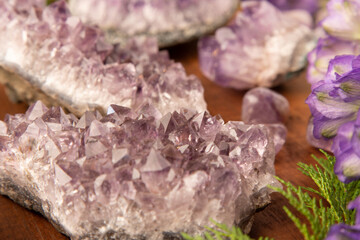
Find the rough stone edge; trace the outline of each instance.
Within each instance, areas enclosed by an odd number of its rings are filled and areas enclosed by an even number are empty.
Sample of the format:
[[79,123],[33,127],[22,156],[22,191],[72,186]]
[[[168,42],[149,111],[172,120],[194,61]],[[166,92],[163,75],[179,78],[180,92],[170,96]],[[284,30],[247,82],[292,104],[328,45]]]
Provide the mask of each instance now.
[[25,102],[30,105],[40,99],[47,107],[54,106],[60,106],[79,117],[84,114],[85,111],[92,111],[97,110],[104,114],[104,110],[100,106],[78,105],[73,105],[70,100],[53,92],[48,91],[46,94],[37,83],[37,81],[33,79],[29,75],[23,73],[16,67],[10,66],[0,63],[0,83],[4,84],[6,93],[11,101],[15,103],[20,102]]
[[[146,237],[142,236],[138,236],[135,238],[131,237],[123,231],[116,232],[114,231],[109,231],[103,234],[88,234],[80,236],[72,236],[66,232],[65,228],[58,222],[51,218],[50,209],[48,211],[44,210],[43,206],[40,199],[25,188],[24,187],[20,187],[9,178],[0,178],[0,194],[8,197],[15,202],[20,205],[28,209],[39,213],[45,217],[59,232],[69,237],[73,240],[94,240],[98,239],[109,240],[146,240]],[[254,220],[254,213],[257,211],[255,210],[242,222],[241,227],[245,233],[248,233],[250,230]],[[181,240],[183,239],[180,233],[168,232],[163,232],[163,240]],[[266,203],[262,208],[266,207],[270,203]]]
[[[59,232],[69,237],[73,240],[93,240],[97,239],[110,240],[146,240],[145,236],[138,236],[135,238],[131,237],[123,231],[116,232],[112,231],[109,231],[103,234],[88,234],[80,236],[71,236],[60,223],[51,218],[49,211],[44,210],[43,206],[40,199],[25,188],[20,187],[9,178],[2,178],[0,181],[0,194],[8,196],[12,200],[18,204],[28,209],[39,213],[45,217]],[[173,233],[163,232],[163,240],[178,240],[182,239],[179,233]]]

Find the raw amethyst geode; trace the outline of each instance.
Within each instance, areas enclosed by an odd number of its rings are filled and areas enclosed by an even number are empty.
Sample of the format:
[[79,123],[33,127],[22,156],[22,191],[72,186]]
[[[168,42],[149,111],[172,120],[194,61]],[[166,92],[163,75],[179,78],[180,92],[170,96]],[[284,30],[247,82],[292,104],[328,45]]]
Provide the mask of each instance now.
[[27,1],[26,5],[5,1],[0,1],[0,82],[4,83],[12,98],[26,101],[30,103],[40,99],[49,105],[56,103],[65,107],[70,111],[78,116],[82,115],[85,111],[97,109],[104,113],[110,104],[116,104],[135,109],[149,104],[158,110],[159,115],[192,105],[195,110],[202,111],[206,109],[201,82],[194,76],[188,76],[181,64],[170,60],[167,51],[159,51],[154,39],[144,39],[130,40],[126,45],[112,45],[106,42],[102,32],[97,28],[83,24],[78,17],[71,16],[64,1],[59,1],[45,8],[38,4],[39,0]]
[[66,115],[60,107],[47,108],[40,102],[36,102],[25,114],[7,115],[4,122],[0,121],[0,191],[21,204],[42,213],[61,231],[73,239],[160,239],[164,236],[173,236],[182,231],[192,234],[200,234],[204,225],[209,225],[209,218],[229,225],[238,224],[247,231],[251,225],[251,216],[257,208],[269,203],[269,185],[277,185],[274,175],[274,161],[275,151],[272,137],[264,125],[246,125],[241,122],[229,122],[225,124],[221,118],[211,116],[206,112],[196,113],[186,110],[170,113],[158,120],[144,112],[136,113],[127,108],[112,105],[109,109],[109,115],[102,117],[97,112],[87,112],[79,120],[73,115]]
[[[306,53],[311,50],[314,44],[311,29],[305,22],[311,23],[311,17],[306,11],[302,12],[299,18],[299,12],[282,12],[266,1],[247,1],[242,4],[242,11],[238,13],[235,19],[228,27],[224,27],[217,30],[214,36],[206,37],[200,40],[198,48],[200,65],[202,71],[210,80],[214,81],[220,85],[240,89],[248,89],[258,86],[265,87],[269,87],[277,85],[286,80],[287,73],[297,71],[304,67],[306,60]],[[307,21],[303,22],[303,15]]]
[[227,22],[232,16],[237,8],[239,0],[147,0],[143,1],[135,0],[128,0],[124,1],[118,0],[70,0],[69,4],[71,11],[74,15],[78,16],[85,22],[98,25],[105,30],[107,39],[111,42],[119,42],[132,36],[137,36],[141,35],[157,37],[160,46],[167,46],[177,44],[213,31]]

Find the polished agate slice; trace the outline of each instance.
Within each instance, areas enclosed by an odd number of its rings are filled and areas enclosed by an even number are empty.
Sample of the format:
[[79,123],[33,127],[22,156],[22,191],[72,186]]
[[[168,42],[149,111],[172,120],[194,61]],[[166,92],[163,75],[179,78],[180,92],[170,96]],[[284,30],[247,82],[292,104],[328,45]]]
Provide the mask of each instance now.
[[300,11],[302,10],[282,12],[266,1],[247,1],[242,3],[242,11],[237,14],[235,18],[229,26],[218,29],[214,36],[205,37],[200,40],[198,45],[199,59],[201,69],[205,76],[219,85],[239,89],[248,89],[256,87],[270,87],[278,85],[291,77],[290,72],[295,72],[303,68],[306,63],[306,54],[311,50],[314,45],[313,35],[310,27],[312,19],[310,15],[305,11]]
[[160,46],[168,46],[187,41],[213,31],[227,22],[234,13],[238,5],[238,0],[157,0],[73,0],[69,0],[70,9],[73,14],[80,17],[85,22],[98,25],[105,30],[107,39],[112,42],[120,42],[127,38],[134,36],[152,36],[157,37]]
[[203,111],[207,108],[203,95],[203,88],[199,80],[194,76],[188,76],[181,64],[170,60],[167,51],[158,51],[155,39],[133,39],[122,45],[112,45],[106,42],[102,32],[98,28],[84,25],[78,17],[71,16],[64,1],[59,1],[45,8],[41,8],[38,4],[39,0],[28,1],[26,6],[6,1],[0,1],[0,80],[6,87],[12,99],[25,101],[30,103],[40,99],[48,105],[55,103],[64,107],[71,112],[79,116],[88,110],[96,109],[103,113],[110,104],[116,104],[135,109],[150,105],[155,108],[160,116],[183,107],[191,107],[198,111]]
[[109,114],[103,117],[97,112],[87,112],[79,119],[72,115],[66,115],[60,107],[46,108],[40,101],[29,108],[25,114],[7,115],[4,122],[0,121],[0,192],[26,207],[39,211],[53,223],[59,230],[73,239],[148,239],[152,240],[178,236],[179,231],[199,235],[203,230],[203,226],[210,225],[209,219],[229,225],[236,224],[249,231],[252,221],[252,215],[256,209],[269,203],[269,185],[279,185],[274,176],[274,160],[275,152],[273,138],[266,127],[262,125],[247,125],[241,122],[225,122],[219,117],[212,117],[206,112],[197,113],[184,109],[177,112],[169,113],[158,120],[146,111],[137,113],[130,109],[114,105],[109,107]]

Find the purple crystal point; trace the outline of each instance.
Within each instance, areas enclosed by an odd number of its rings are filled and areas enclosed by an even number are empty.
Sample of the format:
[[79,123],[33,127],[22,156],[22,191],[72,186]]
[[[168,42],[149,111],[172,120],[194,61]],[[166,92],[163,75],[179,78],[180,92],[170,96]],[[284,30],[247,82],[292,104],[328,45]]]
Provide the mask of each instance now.
[[[209,219],[226,224],[238,224],[247,231],[251,225],[250,219],[256,208],[263,206],[269,202],[269,185],[278,185],[277,181],[273,178],[275,149],[272,135],[264,125],[246,125],[241,122],[229,122],[225,124],[221,118],[212,116],[206,112],[196,113],[186,110],[170,113],[157,120],[152,116],[113,105],[109,115],[99,119],[96,113],[86,113],[79,121],[75,116],[65,114],[58,108],[47,109],[38,101],[24,114],[8,115],[5,122],[0,122],[0,192],[25,206],[41,212],[66,234],[75,239],[92,238],[96,239],[112,237],[118,239],[161,239],[163,234],[183,232],[198,234],[203,230],[202,226],[210,224]],[[54,123],[62,125],[54,128]]]
[[167,46],[186,41],[213,31],[224,24],[230,19],[237,8],[238,4],[238,0],[188,0],[160,1],[156,0],[142,1],[128,1],[96,0],[70,0],[69,5],[71,10],[74,15],[78,16],[85,22],[100,26],[106,33],[107,38],[112,42],[118,42],[130,37],[142,35],[149,36],[156,36],[160,46]]
[[36,5],[36,1],[27,8],[20,12],[11,2],[3,1],[0,5],[0,70],[3,74],[0,81],[8,86],[13,99],[23,100],[31,103],[39,99],[50,105],[56,103],[63,106],[78,116],[82,115],[88,110],[98,110],[104,114],[109,105],[115,104],[134,109],[139,109],[148,105],[148,114],[154,113],[158,117],[169,112],[188,107],[190,102],[196,111],[203,111],[207,108],[203,95],[203,88],[199,80],[194,76],[188,76],[180,63],[176,63],[170,59],[166,51],[159,51],[155,39],[142,39],[130,40],[125,44],[111,45],[105,41],[102,31],[95,27],[88,26],[82,23],[78,17],[72,16],[67,8],[65,1],[58,1],[43,9]]
[[[289,72],[297,71],[305,66],[305,55],[313,46],[313,41],[310,28],[296,17],[289,13],[283,13],[266,1],[247,1],[242,4],[242,12],[238,13],[235,20],[227,27],[220,28],[216,31],[215,36],[207,37],[201,39],[198,46],[200,66],[202,71],[210,80],[214,81],[220,85],[240,89],[247,89],[259,86],[266,87],[276,86],[286,79],[283,77]],[[311,22],[311,16],[306,13]]]
[[247,124],[265,124],[266,127],[268,127],[270,134],[273,136],[276,152],[279,152],[285,142],[287,134],[287,129],[283,123],[285,123],[288,117],[289,113],[289,103],[286,98],[279,94],[269,89],[258,87],[260,88],[255,88],[247,92],[244,96],[242,106],[242,120]]
[[286,98],[279,94],[269,89],[265,88],[256,88],[249,91],[244,95],[242,109],[242,119],[245,123],[250,124],[266,123],[270,124],[275,123],[285,123],[288,117],[289,113],[289,103]]

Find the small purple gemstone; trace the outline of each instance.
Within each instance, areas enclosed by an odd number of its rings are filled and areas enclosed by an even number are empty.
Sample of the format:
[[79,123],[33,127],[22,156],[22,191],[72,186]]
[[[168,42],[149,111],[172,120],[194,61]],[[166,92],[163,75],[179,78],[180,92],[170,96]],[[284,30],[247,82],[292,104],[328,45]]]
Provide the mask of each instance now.
[[286,80],[287,73],[297,71],[305,66],[304,58],[308,51],[313,48],[314,42],[310,27],[303,22],[311,22],[311,16],[304,11],[305,21],[294,13],[284,13],[277,9],[272,5],[266,1],[247,1],[242,4],[242,11],[237,14],[235,19],[229,26],[218,29],[214,36],[206,37],[201,39],[198,44],[199,59],[201,70],[206,77],[222,86],[240,89],[247,89],[259,86],[264,87],[271,87],[279,84]]
[[272,90],[265,88],[254,88],[246,93],[244,96],[242,106],[242,120],[247,124],[254,124],[265,123],[269,124],[276,123],[285,123],[289,115],[289,103],[286,98]]

